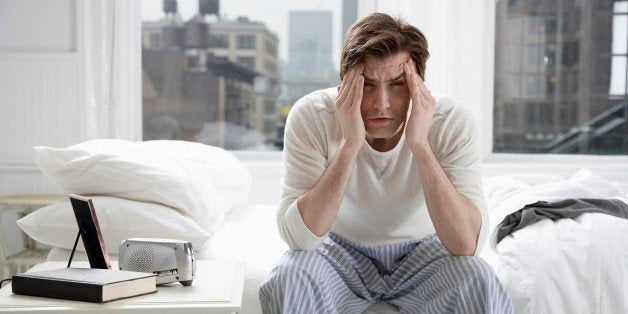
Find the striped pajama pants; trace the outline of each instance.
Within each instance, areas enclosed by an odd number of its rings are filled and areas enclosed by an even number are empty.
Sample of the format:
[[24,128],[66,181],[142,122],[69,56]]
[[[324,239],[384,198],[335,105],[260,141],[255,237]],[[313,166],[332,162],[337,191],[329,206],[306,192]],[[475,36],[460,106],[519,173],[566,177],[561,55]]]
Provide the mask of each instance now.
[[260,289],[259,295],[263,313],[361,313],[374,303],[385,301],[396,306],[401,313],[513,313],[512,301],[490,266],[479,257],[467,256],[453,256],[445,249],[436,235],[431,235],[419,241],[376,247],[365,247],[348,241],[335,234],[331,234],[315,251],[290,251],[285,254]]

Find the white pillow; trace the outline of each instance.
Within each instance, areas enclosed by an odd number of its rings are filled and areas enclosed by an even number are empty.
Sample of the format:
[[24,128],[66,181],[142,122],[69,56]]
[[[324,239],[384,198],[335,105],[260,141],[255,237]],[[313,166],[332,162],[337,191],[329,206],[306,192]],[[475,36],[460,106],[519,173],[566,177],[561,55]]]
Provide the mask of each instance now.
[[[159,204],[140,202],[113,197],[99,196],[91,196],[96,212],[98,221],[109,253],[117,254],[120,243],[124,239],[136,237],[161,238],[166,238],[190,241],[195,250],[201,250],[207,243],[210,235],[189,218],[183,215],[172,208]],[[36,241],[49,245],[68,249],[72,249],[78,230],[76,219],[69,200],[50,205],[42,208],[17,221],[18,226],[29,236]],[[81,240],[77,246],[77,250],[85,251]]]
[[46,147],[35,147],[37,163],[42,172],[66,193],[106,195],[141,201],[160,203],[182,210],[209,232],[216,230],[224,220],[224,215],[235,206],[246,203],[251,183],[251,176],[232,154],[222,149],[198,143],[181,141],[158,141],[136,142],[112,139],[89,140],[63,149],[57,149]]
[[199,168],[203,175],[207,178],[212,181],[218,193],[219,198],[223,207],[222,212],[226,214],[235,207],[247,205],[252,182],[252,177],[250,173],[238,159],[231,153],[221,148],[194,142],[166,140],[157,140],[153,141],[146,141],[141,143],[142,147],[147,151],[157,153],[164,152],[166,155],[187,160]]

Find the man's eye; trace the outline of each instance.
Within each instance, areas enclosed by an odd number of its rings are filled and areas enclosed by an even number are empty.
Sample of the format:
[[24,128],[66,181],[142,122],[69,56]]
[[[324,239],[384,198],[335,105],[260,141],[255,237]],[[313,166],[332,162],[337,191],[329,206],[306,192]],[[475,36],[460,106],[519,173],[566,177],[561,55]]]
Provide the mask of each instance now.
[[375,86],[371,83],[364,83],[364,87],[370,87],[368,88]]
[[406,85],[405,82],[395,82],[391,85],[396,86],[404,86]]

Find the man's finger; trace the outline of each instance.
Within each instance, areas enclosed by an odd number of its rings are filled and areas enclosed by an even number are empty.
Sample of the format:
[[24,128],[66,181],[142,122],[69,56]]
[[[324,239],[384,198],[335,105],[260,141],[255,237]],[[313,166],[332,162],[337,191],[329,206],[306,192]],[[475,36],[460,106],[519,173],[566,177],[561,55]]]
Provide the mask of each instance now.
[[346,90],[348,81],[351,73],[352,73],[353,69],[354,68],[350,68],[345,75],[341,81],[339,88],[339,95],[341,94]]
[[415,102],[417,106],[421,100],[419,96],[420,92],[419,87],[419,82],[417,81],[415,73],[413,73],[412,67],[410,63],[409,62],[405,64],[404,69],[406,77],[406,81],[409,89],[410,95],[414,102]]
[[349,70],[342,79],[339,86],[339,95],[341,95],[344,91],[346,88],[348,79],[352,69],[349,69]]
[[[350,89],[349,89],[346,101],[343,102],[343,106],[350,107],[352,106],[355,101],[357,92],[362,93],[363,85],[363,77],[362,75],[358,75],[358,71],[356,71],[356,73],[355,78],[354,78]],[[362,85],[359,84],[362,79]]]
[[358,74],[361,64],[358,64],[350,69],[349,73],[345,76],[346,79],[342,81],[346,81],[345,88],[345,89],[349,89],[353,83],[355,79],[355,78]]
[[419,76],[418,79],[419,79],[421,84],[420,87],[421,93],[425,99],[426,100],[430,102],[435,102],[435,98],[432,96],[431,92],[427,87],[425,84],[425,83]]
[[428,101],[433,102],[435,101],[434,97],[432,96],[430,91],[425,86],[425,84],[423,84],[421,90],[421,94],[424,99]]
[[363,94],[364,82],[364,77],[360,75],[357,79],[356,82],[356,89],[352,103],[353,109],[357,108],[358,112],[361,105],[361,103]]
[[408,63],[407,61],[403,66],[405,76],[407,85],[411,94],[412,94],[413,88],[414,88],[413,84],[413,80]]
[[351,68],[350,70],[343,80],[340,89],[339,94],[337,97],[337,103],[342,104],[347,98],[349,94],[352,83],[353,77],[353,73],[355,72],[355,68]]
[[355,94],[356,94],[359,88],[360,92],[363,88],[363,81],[361,84],[358,82],[361,77],[363,79],[363,75],[362,75],[364,67],[363,64],[359,64],[355,69],[352,76],[351,85],[348,89],[347,94],[343,100],[343,104],[350,107],[352,105],[355,98]]
[[339,99],[345,99],[347,95],[346,95],[349,91],[354,81],[356,72],[357,72],[357,66],[352,68],[351,68],[349,72],[345,77],[341,85],[341,89],[338,100]]

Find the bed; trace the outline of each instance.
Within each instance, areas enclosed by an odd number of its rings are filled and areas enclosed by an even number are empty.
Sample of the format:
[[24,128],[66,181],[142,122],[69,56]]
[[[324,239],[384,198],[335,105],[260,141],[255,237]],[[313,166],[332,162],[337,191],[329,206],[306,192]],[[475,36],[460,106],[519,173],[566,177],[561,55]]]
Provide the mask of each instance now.
[[[593,213],[582,215],[574,219],[543,220],[507,236],[497,244],[493,238],[484,245],[480,254],[494,269],[513,299],[516,313],[628,313],[628,220],[602,214]],[[209,232],[209,238],[202,249],[195,253],[199,259],[231,259],[243,261],[247,265],[242,313],[261,313],[258,297],[258,289],[264,279],[287,248],[278,235],[275,222],[276,207],[271,204],[235,204],[225,215],[218,227]],[[613,198],[628,202],[628,185],[611,182],[586,169],[582,169],[569,178],[545,174],[513,174],[483,178],[485,195],[491,218],[491,233],[504,217],[530,203],[540,200],[552,201],[567,198]],[[66,248],[53,247],[48,256],[48,260],[67,260],[70,251]],[[396,312],[393,306],[382,303],[371,307],[367,312],[374,313]],[[79,253],[74,259],[85,259],[84,253]],[[118,258],[113,254],[112,259]]]

